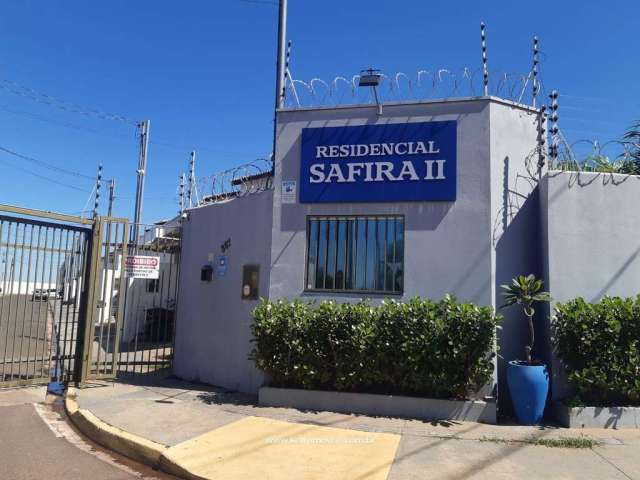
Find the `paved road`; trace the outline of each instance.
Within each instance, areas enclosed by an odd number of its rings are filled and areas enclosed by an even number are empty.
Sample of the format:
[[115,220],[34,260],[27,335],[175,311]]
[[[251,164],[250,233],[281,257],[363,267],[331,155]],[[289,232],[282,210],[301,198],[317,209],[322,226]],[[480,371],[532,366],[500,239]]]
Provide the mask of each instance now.
[[36,378],[49,378],[57,371],[73,371],[73,355],[75,351],[78,313],[75,305],[63,303],[59,300],[33,301],[31,295],[7,295],[0,295],[0,382],[24,381]]
[[[78,324],[78,311],[74,304],[63,303],[59,300],[33,301],[30,295],[7,295],[0,295],[0,383],[7,382],[25,381],[40,378],[50,378],[57,372],[73,372]],[[130,351],[125,347],[119,358],[120,370],[141,373],[148,373],[168,366],[172,352],[171,347],[162,343],[158,346],[150,342],[133,342]],[[116,334],[114,322],[96,327],[92,351],[93,368],[91,373],[108,374],[112,372],[113,353]]]
[[47,302],[41,301],[32,301],[30,295],[7,295],[0,295],[0,381],[23,380],[29,378],[48,376],[48,369],[49,349],[51,334],[51,317]]
[[[67,424],[64,417],[54,405],[42,403],[21,403],[21,401],[30,401],[39,396],[44,397],[44,391],[36,396],[33,389],[27,389],[22,395],[20,391],[0,392],[0,472],[0,478],[15,480],[63,479],[68,480],[98,480],[169,479],[174,477],[159,474],[147,468],[107,453],[88,444]],[[7,395],[11,396],[11,401],[7,401]]]

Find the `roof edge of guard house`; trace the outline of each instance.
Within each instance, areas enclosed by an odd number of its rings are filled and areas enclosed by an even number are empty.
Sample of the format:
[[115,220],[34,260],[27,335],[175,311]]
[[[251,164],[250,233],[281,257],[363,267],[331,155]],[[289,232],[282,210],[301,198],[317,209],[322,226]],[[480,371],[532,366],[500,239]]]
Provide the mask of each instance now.
[[[491,96],[474,96],[431,99],[384,102],[381,104],[385,107],[389,107],[413,105],[447,104],[456,103],[481,102],[492,102],[512,107],[531,112],[540,112],[539,108],[505,99],[500,97],[489,95]],[[277,113],[284,113],[304,111],[322,111],[367,108],[378,108],[374,103],[361,103],[359,104],[345,104],[329,106],[293,107],[289,107],[277,109]]]

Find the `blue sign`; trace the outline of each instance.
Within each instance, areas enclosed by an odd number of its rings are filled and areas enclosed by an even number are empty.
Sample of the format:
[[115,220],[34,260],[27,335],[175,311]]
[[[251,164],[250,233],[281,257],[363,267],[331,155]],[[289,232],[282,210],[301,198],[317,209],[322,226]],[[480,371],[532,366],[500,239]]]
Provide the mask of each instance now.
[[227,256],[225,255],[218,255],[216,259],[216,276],[219,278],[225,276],[227,269],[227,263],[228,265]]
[[302,128],[302,150],[300,181],[300,203],[340,202],[448,201],[456,201],[456,152],[457,124],[454,120],[437,122],[403,123],[338,127]]

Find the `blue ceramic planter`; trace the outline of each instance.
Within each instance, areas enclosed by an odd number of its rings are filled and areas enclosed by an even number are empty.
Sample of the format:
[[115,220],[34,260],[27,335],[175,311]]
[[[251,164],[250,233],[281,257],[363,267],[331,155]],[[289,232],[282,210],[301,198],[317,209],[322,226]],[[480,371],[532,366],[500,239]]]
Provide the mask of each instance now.
[[546,365],[530,365],[517,361],[510,361],[507,370],[507,379],[515,412],[519,422],[525,425],[533,425],[539,423],[542,419],[546,402],[549,386],[549,377],[548,370]]

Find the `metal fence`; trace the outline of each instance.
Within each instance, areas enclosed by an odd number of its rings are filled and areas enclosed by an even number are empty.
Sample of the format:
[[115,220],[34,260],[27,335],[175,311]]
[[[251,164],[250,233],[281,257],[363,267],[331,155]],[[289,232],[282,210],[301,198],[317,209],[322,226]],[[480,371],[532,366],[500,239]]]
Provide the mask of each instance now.
[[[172,366],[180,259],[180,222],[157,225],[132,225],[125,219],[104,217],[91,220],[10,206],[0,205],[0,387],[38,383],[75,381],[78,385],[91,380],[133,375],[167,374]],[[142,259],[154,265],[146,275],[141,275],[131,266]],[[133,242],[133,232],[142,232]]]
[[124,313],[118,366],[120,375],[126,374],[131,375],[167,374],[170,370],[172,365],[176,317],[180,255],[180,224],[167,224],[163,225],[139,225],[140,237],[129,245],[129,258],[138,257],[149,257],[157,260],[158,264],[157,278],[128,278],[126,282],[124,302]]
[[[180,249],[180,225],[158,225],[130,224],[124,219],[102,218],[94,231],[99,248],[92,256],[94,266],[92,289],[88,295],[88,303],[96,307],[88,321],[92,329],[85,337],[85,357],[87,368],[82,375],[84,380],[102,379],[134,375],[167,374],[172,366]],[[153,266],[141,274],[133,267],[143,261]],[[134,241],[129,241],[137,232],[139,237]]]
[[59,223],[54,220],[46,221],[4,215],[0,215],[0,359],[1,363],[0,386],[10,386],[50,381],[67,381],[74,374],[78,322],[82,310],[81,300],[84,287],[85,264],[91,229],[86,226]]

